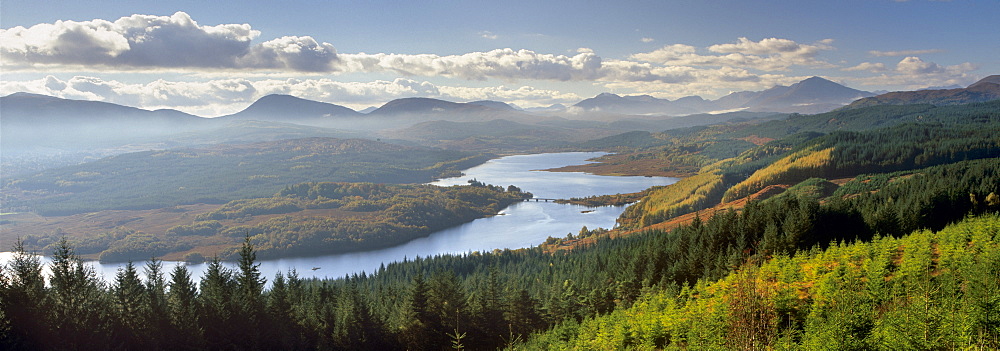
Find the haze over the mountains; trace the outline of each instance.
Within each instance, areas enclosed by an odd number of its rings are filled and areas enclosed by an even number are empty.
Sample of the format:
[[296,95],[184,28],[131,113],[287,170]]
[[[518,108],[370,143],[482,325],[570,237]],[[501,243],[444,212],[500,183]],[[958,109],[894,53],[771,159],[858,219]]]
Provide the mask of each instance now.
[[873,93],[850,88],[844,86],[820,77],[812,77],[789,86],[776,86],[766,90],[755,92],[748,91],[731,93],[716,100],[706,100],[697,96],[686,97],[675,100],[658,99],[649,95],[629,96],[622,96],[606,93],[582,101],[574,105],[587,111],[601,111],[628,114],[657,114],[678,115],[737,110],[777,112],[818,113],[825,112],[840,107],[860,98],[873,96]]
[[[48,153],[85,147],[115,148],[125,145],[147,145],[139,148],[161,148],[203,142],[243,142],[309,136],[348,136],[389,137],[420,141],[438,146],[449,145],[462,140],[456,136],[478,134],[495,138],[531,135],[536,139],[565,142],[587,137],[600,137],[612,132],[698,125],[757,115],[727,115],[716,118],[696,114],[740,111],[747,112],[820,113],[840,108],[848,104],[852,107],[886,104],[924,103],[951,104],[985,101],[1000,98],[1000,76],[993,75],[962,89],[926,90],[887,93],[880,95],[847,87],[820,77],[812,77],[788,86],[777,86],[761,91],[734,92],[713,101],[694,96],[671,100],[644,95],[627,96],[605,93],[578,102],[567,108],[522,109],[505,102],[489,100],[461,103],[429,98],[396,98],[364,114],[344,106],[280,94],[266,95],[238,113],[214,118],[204,118],[174,110],[165,109],[152,111],[105,102],[72,100],[27,93],[16,93],[0,98],[0,118],[5,154],[9,156],[24,151],[52,150]],[[427,123],[436,121],[448,121],[466,124]],[[682,120],[675,116],[693,115]],[[310,130],[301,126],[319,127]]]

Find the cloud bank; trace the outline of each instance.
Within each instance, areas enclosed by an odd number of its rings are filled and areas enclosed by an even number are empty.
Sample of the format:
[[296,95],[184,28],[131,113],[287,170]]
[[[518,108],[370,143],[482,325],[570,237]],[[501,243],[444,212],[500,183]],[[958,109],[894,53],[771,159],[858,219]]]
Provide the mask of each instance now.
[[817,58],[818,54],[824,50],[832,50],[831,40],[825,40],[815,44],[801,44],[791,40],[776,38],[768,38],[756,42],[746,38],[739,38],[736,43],[712,45],[706,49],[714,54],[705,55],[696,53],[697,47],[681,44],[668,45],[651,52],[631,55],[632,59],[666,65],[689,66],[732,67],[749,68],[765,71],[784,71],[796,66],[803,66],[819,68],[830,68],[836,66]]
[[[732,42],[699,47],[683,44],[666,44],[656,50],[632,54],[622,58],[603,57],[591,49],[581,48],[570,54],[554,54],[506,48],[452,55],[379,53],[339,53],[333,45],[307,36],[286,36],[267,40],[248,24],[201,25],[182,11],[169,16],[134,15],[114,20],[66,21],[0,30],[0,61],[5,71],[49,74],[56,71],[87,73],[61,80],[51,76],[35,80],[3,81],[0,90],[6,94],[21,90],[63,97],[114,102],[144,108],[176,108],[202,115],[218,115],[233,112],[265,94],[282,93],[355,107],[380,104],[395,98],[421,96],[461,101],[492,99],[530,106],[577,102],[581,97],[573,93],[522,86],[517,82],[526,81],[591,87],[623,93],[634,92],[667,98],[697,95],[713,98],[732,91],[765,89],[778,85],[789,85],[814,74],[795,74],[803,69],[837,69],[855,77],[830,77],[837,80],[864,85],[923,87],[929,85],[967,84],[975,78],[969,73],[978,68],[970,63],[948,66],[922,60],[918,55],[938,52],[942,50],[869,51],[875,57],[905,57],[899,62],[830,63],[822,54],[835,50],[833,38],[807,43],[776,37],[754,40],[744,37]],[[94,77],[104,72],[134,72],[154,73],[159,78],[164,71],[190,76],[182,81],[157,80],[138,85]],[[345,82],[328,79],[325,75],[362,74],[376,73],[383,79],[365,82]],[[464,87],[453,80],[504,83],[490,87]],[[258,80],[205,78],[236,76],[263,76]],[[497,39],[495,33],[484,31],[478,33],[483,39]],[[641,43],[655,42],[652,38],[640,38]],[[437,82],[420,81],[418,77],[428,77]],[[283,79],[289,76],[309,77],[301,79]]]
[[225,79],[191,82],[157,80],[146,84],[129,84],[114,80],[105,80],[97,77],[77,76],[63,81],[51,75],[41,79],[25,81],[0,81],[0,96],[18,92],[27,92],[71,99],[102,101],[148,109],[171,108],[201,116],[212,117],[238,112],[261,97],[271,94],[286,94],[312,100],[345,105],[357,109],[372,106],[377,106],[394,99],[409,97],[430,97],[462,102],[481,100],[499,100],[527,107],[546,106],[557,103],[572,104],[584,98],[575,94],[526,86],[465,87],[438,85],[426,81],[398,78],[391,81],[379,80],[368,82],[341,82],[328,79]]

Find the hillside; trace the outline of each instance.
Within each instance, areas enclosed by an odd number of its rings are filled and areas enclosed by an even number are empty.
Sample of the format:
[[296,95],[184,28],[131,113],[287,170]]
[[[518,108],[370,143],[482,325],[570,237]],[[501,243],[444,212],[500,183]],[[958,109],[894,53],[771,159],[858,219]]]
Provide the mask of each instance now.
[[[258,256],[262,258],[292,257],[361,251],[394,246],[439,230],[495,214],[510,204],[531,196],[514,188],[507,189],[478,183],[466,186],[440,187],[429,185],[393,185],[366,183],[301,183],[287,186],[272,196],[237,200],[220,205],[180,206],[164,210],[143,212],[131,211],[136,217],[95,233],[89,233],[60,218],[50,218],[45,222],[61,222],[62,233],[22,230],[18,234],[22,244],[32,250],[51,251],[62,237],[67,235],[79,254],[105,262],[123,262],[156,256],[176,260],[196,261],[216,255],[227,260],[234,259],[240,241],[248,234],[257,244]],[[4,231],[37,227],[43,223],[32,223],[23,216],[13,216],[13,220]],[[110,216],[103,213],[92,213],[74,218],[99,221]],[[173,213],[173,217],[160,219],[146,218],[161,216],[155,212]]]
[[937,349],[990,348],[1000,347],[995,315],[1000,310],[995,302],[1000,286],[995,277],[1000,271],[1000,217],[993,215],[968,219],[937,232],[918,231],[900,238],[880,237],[868,242],[836,245],[824,250],[801,251],[792,256],[776,256],[758,265],[747,265],[718,280],[705,280],[681,291],[660,291],[643,297],[631,307],[581,321],[566,322],[511,348],[517,350],[714,348],[737,349]]
[[32,211],[47,215],[61,215],[115,209],[148,209],[199,203],[222,203],[237,199],[272,195],[286,185],[309,181],[362,181],[392,183],[413,183],[426,182],[444,174],[484,162],[489,156],[462,152],[403,146],[361,139],[307,138],[245,144],[223,144],[207,147],[149,151],[125,154],[77,165],[48,170],[35,174],[5,181],[3,185],[4,212]]
[[[859,349],[1000,348],[997,273],[1000,200],[1000,157],[996,156],[997,102],[954,106],[884,106],[765,122],[745,122],[652,133],[632,133],[599,141],[604,145],[619,145],[622,160],[703,165],[682,182],[648,191],[645,199],[629,208],[617,229],[586,228],[532,248],[413,258],[340,279],[304,280],[294,272],[277,275],[267,290],[253,268],[258,250],[264,255],[327,245],[365,245],[364,237],[388,233],[410,235],[439,213],[458,218],[451,211],[486,214],[502,204],[487,197],[483,213],[465,204],[425,212],[418,198],[398,199],[392,193],[423,192],[431,189],[357,184],[309,183],[278,189],[275,196],[239,200],[189,213],[190,223],[177,223],[165,241],[139,231],[120,230],[87,241],[47,240],[59,263],[51,267],[60,276],[74,274],[73,244],[86,251],[110,242],[108,256],[200,238],[220,238],[241,263],[235,271],[213,262],[197,287],[184,271],[170,274],[171,289],[150,287],[148,297],[190,285],[188,302],[202,306],[194,311],[174,308],[155,314],[153,298],[107,302],[112,290],[95,278],[84,278],[77,284],[92,291],[74,302],[113,312],[112,306],[136,306],[138,318],[164,317],[196,322],[155,329],[143,323],[130,330],[188,345],[224,343],[249,328],[240,323],[251,316],[273,334],[247,337],[247,342],[277,348],[321,348],[330,344],[346,349],[443,349],[456,344],[472,349],[619,348],[848,348]],[[20,329],[23,320],[62,321],[83,325],[118,325],[114,314],[87,314],[92,319],[62,318],[26,296],[54,296],[67,292],[62,284],[27,295],[21,285],[0,285],[0,294],[24,307],[10,325]],[[44,281],[27,254],[22,253],[1,281]],[[246,308],[228,291],[248,291],[248,286],[261,286],[242,296],[263,303]],[[126,267],[115,282],[146,283]],[[118,334],[88,330],[87,336],[108,341]],[[501,198],[517,192],[476,184]],[[402,203],[406,214],[381,217],[378,211],[390,211]],[[243,316],[221,324],[211,322],[216,314]],[[688,211],[689,220],[664,226]],[[378,145],[353,143],[354,147],[378,149]],[[347,239],[323,230],[336,227]],[[831,116],[844,116],[843,123],[830,123]],[[251,233],[237,250],[235,240]],[[368,226],[392,228],[369,232]],[[173,247],[173,255],[189,248]]]
[[965,88],[922,90],[914,91],[892,92],[876,96],[861,99],[850,104],[845,108],[856,108],[869,106],[884,105],[924,104],[943,105],[954,105],[988,101],[1000,99],[1000,75],[991,75]]
[[293,96],[276,94],[262,97],[240,112],[219,118],[227,120],[252,120],[329,126],[338,124],[348,124],[352,118],[361,117],[360,113],[343,106],[298,98]]

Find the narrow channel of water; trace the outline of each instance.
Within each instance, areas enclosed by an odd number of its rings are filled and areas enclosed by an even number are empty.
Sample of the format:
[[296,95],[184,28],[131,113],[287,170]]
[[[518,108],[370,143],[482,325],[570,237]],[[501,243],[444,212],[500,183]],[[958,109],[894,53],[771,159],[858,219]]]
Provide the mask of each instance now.
[[[624,207],[587,208],[582,206],[540,202],[520,202],[503,209],[499,215],[480,219],[458,226],[440,231],[395,247],[370,251],[301,258],[286,258],[260,261],[261,272],[270,281],[277,272],[296,270],[300,277],[334,278],[356,273],[376,271],[380,265],[412,258],[448,254],[458,254],[507,248],[513,249],[533,246],[543,242],[548,236],[562,237],[569,233],[577,233],[582,226],[612,228],[618,216],[624,211]],[[492,160],[464,171],[465,176],[440,180],[432,183],[441,186],[462,185],[472,178],[488,184],[504,186],[515,185],[539,198],[564,198],[635,192],[652,186],[672,184],[679,179],[666,177],[612,177],[570,172],[548,172],[539,170],[571,165],[586,164],[586,160],[604,154],[595,152],[573,152],[510,156]],[[102,264],[98,262],[87,262],[107,281],[112,281],[116,272],[124,264]],[[200,277],[208,264],[187,264],[194,277]],[[12,254],[4,252],[0,254],[0,263],[8,261]],[[170,271],[177,262],[164,262],[164,271]]]

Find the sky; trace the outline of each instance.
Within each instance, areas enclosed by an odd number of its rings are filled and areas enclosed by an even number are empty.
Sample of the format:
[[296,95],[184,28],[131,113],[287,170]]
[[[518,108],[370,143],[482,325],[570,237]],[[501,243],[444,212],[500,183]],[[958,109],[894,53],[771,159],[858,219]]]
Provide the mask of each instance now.
[[206,117],[235,113],[267,94],[285,94],[361,109],[405,97],[428,97],[460,102],[495,99],[524,107],[570,105],[603,92],[673,99],[695,95],[711,100],[736,91],[757,91],[818,76],[864,91],[893,91],[968,85],[986,76],[1000,73],[1000,1],[859,0],[695,1],[302,1],[189,1],[103,0],[87,1],[3,0],[0,4],[0,95],[28,92],[73,99],[96,100],[149,109],[171,108]]

